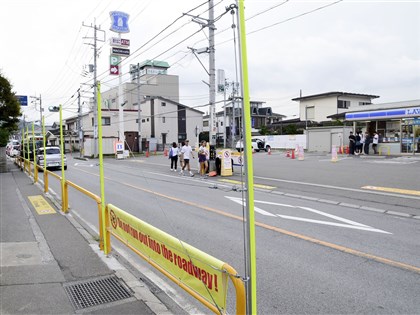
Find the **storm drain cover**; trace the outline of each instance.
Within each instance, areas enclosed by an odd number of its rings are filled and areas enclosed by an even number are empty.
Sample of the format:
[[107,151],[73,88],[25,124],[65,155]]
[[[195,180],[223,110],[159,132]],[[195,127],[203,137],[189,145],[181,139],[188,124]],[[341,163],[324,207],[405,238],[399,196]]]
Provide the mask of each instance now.
[[63,285],[66,292],[75,310],[78,310],[96,306],[121,300],[132,297],[133,295],[130,289],[118,278],[114,275],[109,276],[105,276],[87,280],[68,283]]

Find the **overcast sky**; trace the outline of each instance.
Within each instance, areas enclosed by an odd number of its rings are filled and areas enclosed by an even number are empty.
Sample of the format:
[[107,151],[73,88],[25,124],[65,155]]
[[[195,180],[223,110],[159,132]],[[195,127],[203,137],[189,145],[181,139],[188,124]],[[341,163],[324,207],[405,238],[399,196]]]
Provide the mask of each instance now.
[[[299,96],[299,91],[306,95],[335,91],[371,94],[381,96],[375,103],[420,99],[420,1],[269,1],[245,1],[249,76],[251,100],[266,102],[277,113],[292,116],[298,113],[298,104],[290,99]],[[205,1],[141,0],[43,0],[0,0],[0,24],[1,32],[0,67],[2,74],[10,80],[17,95],[42,96],[43,107],[64,103],[65,117],[75,115],[77,107],[76,91],[82,83],[92,84],[92,75],[82,76],[84,66],[93,63],[93,29],[82,25],[98,25],[105,32],[98,32],[98,37],[107,40],[99,43],[98,76],[104,91],[118,84],[118,77],[109,75],[109,38],[118,35],[110,31],[109,11],[122,11],[130,14],[129,23],[130,33],[121,35],[131,41],[131,56],[123,62],[122,73],[129,72],[129,65],[151,59],[167,61],[171,66],[169,73],[180,77],[180,102],[191,107],[209,103],[208,88],[202,81],[208,81],[207,73],[187,47],[203,48],[208,46],[207,29],[200,31],[200,25],[185,15],[171,25],[178,17],[196,7],[190,14],[208,18],[208,5]],[[236,16],[226,13],[216,23],[216,69],[225,69],[226,79],[236,80],[236,73],[232,24]],[[221,16],[234,1],[215,0],[215,17]],[[38,119],[39,113],[32,104],[25,111],[29,120]],[[91,96],[89,85],[83,85],[85,101]],[[59,120],[57,115],[46,112],[47,122]],[[202,53],[199,58],[208,69],[208,55]],[[130,81],[129,76],[125,74],[123,81]],[[218,94],[217,101],[224,97]],[[199,108],[206,112],[207,107]],[[157,35],[169,26],[161,35]]]

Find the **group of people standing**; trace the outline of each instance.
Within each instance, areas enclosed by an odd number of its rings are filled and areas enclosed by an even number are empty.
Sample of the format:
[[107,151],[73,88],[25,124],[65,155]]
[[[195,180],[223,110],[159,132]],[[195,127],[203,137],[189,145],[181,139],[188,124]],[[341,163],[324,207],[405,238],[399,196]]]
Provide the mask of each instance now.
[[[177,143],[173,142],[171,147],[169,151],[169,158],[171,161],[171,171],[177,171],[178,158],[179,158],[181,167],[180,174],[184,176],[184,171],[186,168],[192,178],[194,175],[191,170],[190,163],[190,159],[195,159],[192,148],[189,144],[189,140],[184,140],[186,141],[181,143],[181,147],[178,147]],[[198,158],[200,165],[200,176],[203,177],[206,175],[208,169],[209,163],[209,151],[207,148],[207,142],[203,140],[200,144],[198,151]]]
[[352,131],[351,133],[350,131],[349,140],[349,154],[352,155],[358,155],[363,154],[368,155],[369,151],[370,143],[372,143],[372,148],[374,152],[374,154],[378,154],[377,148],[379,141],[379,136],[376,131],[373,136],[372,138],[367,131],[364,135],[361,131],[357,131],[355,136]]

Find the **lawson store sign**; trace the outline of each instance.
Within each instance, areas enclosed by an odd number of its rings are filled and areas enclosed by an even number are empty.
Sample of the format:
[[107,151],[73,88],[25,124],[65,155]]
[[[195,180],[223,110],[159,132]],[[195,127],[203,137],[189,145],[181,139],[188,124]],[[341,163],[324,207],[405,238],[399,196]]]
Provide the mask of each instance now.
[[367,120],[390,119],[404,118],[413,117],[420,117],[420,107],[413,107],[411,108],[404,108],[385,110],[381,110],[364,112],[360,112],[346,113],[344,118],[351,121],[356,120]]

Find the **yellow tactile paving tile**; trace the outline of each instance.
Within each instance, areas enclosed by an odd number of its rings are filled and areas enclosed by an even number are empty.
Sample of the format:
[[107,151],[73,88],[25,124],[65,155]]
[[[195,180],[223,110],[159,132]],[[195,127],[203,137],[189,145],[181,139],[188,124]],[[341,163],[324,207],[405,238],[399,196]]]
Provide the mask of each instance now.
[[28,198],[31,203],[39,215],[49,214],[53,214],[57,212],[52,207],[48,202],[47,202],[43,196],[39,195],[34,195],[36,196],[28,196]]

